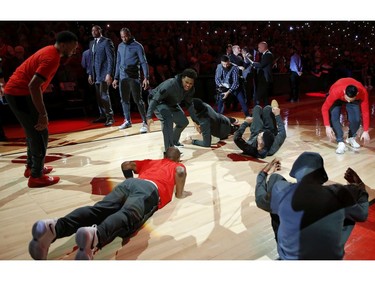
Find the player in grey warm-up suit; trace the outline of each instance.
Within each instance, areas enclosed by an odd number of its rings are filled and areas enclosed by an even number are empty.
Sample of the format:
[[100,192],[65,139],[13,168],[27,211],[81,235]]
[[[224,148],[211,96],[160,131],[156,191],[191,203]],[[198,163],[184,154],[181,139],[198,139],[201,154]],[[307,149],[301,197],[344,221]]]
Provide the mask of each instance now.
[[[160,85],[153,89],[149,97],[149,107],[146,115],[149,128],[153,121],[152,118],[153,112],[161,122],[165,151],[170,147],[177,146],[182,146],[179,141],[182,132],[187,126],[189,122],[185,114],[180,105],[183,102],[188,109],[189,113],[193,120],[195,120],[195,114],[192,103],[192,99],[195,92],[194,83],[197,77],[196,71],[192,69],[185,69],[182,73],[161,83]],[[173,123],[175,123],[176,127],[173,127]]]

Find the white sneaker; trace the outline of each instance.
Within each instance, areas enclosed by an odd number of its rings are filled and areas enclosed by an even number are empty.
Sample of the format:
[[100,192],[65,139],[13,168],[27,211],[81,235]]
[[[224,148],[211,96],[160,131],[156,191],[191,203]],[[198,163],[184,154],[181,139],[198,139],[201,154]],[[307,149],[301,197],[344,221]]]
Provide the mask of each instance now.
[[77,230],[75,238],[78,249],[75,259],[78,260],[92,260],[94,252],[98,243],[98,241],[97,230],[96,225],[94,225],[90,227],[82,227]]
[[346,150],[346,147],[344,142],[339,142],[337,147],[336,152],[338,154],[344,154]]
[[43,220],[40,220],[35,223],[32,228],[32,232],[33,240],[30,241],[29,246],[29,252],[31,256],[34,260],[46,260],[48,255],[48,251],[51,244],[56,238],[56,234],[55,227],[57,220],[55,219],[47,219]]
[[120,130],[132,127],[132,125],[129,121],[125,121],[125,122],[117,128]]
[[141,129],[140,127],[140,132],[143,133],[147,133],[148,131],[148,125],[147,124],[143,122]]
[[346,139],[346,143],[350,144],[352,146],[350,147],[356,148],[360,148],[360,144],[357,143],[355,139],[355,137],[351,137]]
[[211,145],[216,145],[220,140],[221,139],[214,136],[211,136]]

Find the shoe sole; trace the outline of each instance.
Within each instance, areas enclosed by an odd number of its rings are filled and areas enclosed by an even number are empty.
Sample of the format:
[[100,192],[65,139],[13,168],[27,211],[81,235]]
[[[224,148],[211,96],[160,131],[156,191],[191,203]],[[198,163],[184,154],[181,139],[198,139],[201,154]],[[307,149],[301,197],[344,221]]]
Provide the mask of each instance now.
[[52,181],[41,184],[42,183],[33,183],[31,182],[30,184],[30,179],[29,177],[28,187],[31,188],[36,188],[50,186],[55,184],[59,182],[60,180],[60,178],[58,177],[52,177],[55,179]]
[[121,127],[119,127],[119,130],[122,130],[133,127],[131,126],[127,126],[123,128]]
[[75,260],[92,260],[92,258],[85,252],[80,249],[79,248],[75,257]]
[[[78,260],[92,260],[93,258],[92,253],[92,249],[95,247],[92,244],[94,240],[94,237],[91,242],[89,241],[91,237],[90,236],[83,228],[79,228],[77,232],[75,238],[78,249],[75,259]],[[89,254],[87,251],[88,249],[90,252]]]
[[30,241],[29,246],[29,252],[31,256],[34,260],[46,260],[47,258],[48,253],[48,249],[46,249],[42,248],[39,241],[38,240],[42,238],[44,234],[48,231],[46,226],[45,223],[41,222],[37,222],[33,225],[32,230],[32,232],[33,240]]

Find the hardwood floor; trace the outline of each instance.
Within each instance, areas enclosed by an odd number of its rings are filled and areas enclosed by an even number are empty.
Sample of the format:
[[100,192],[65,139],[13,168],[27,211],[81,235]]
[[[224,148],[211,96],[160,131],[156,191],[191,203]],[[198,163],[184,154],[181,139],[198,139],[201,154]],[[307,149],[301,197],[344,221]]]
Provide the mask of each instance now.
[[[174,198],[170,204],[158,211],[154,215],[136,235],[123,245],[123,241],[119,237],[95,254],[95,260],[271,260],[277,259],[277,252],[268,214],[255,206],[254,196],[256,175],[272,157],[261,160],[243,156],[231,137],[216,148],[204,148],[188,145],[181,149],[184,154],[181,161],[187,166],[188,175],[185,188],[194,194],[189,197],[181,200]],[[34,222],[39,219],[60,217],[80,206],[91,205],[98,201],[118,183],[124,179],[119,165],[126,160],[131,160],[162,157],[163,144],[160,123],[156,120],[150,134],[139,134],[140,124],[136,124],[131,128],[121,131],[115,127],[52,135],[47,153],[47,163],[55,168],[51,175],[61,176],[61,182],[51,187],[31,189],[27,187],[27,179],[23,178],[25,154],[25,146],[0,143],[0,175],[1,179],[0,198],[0,260],[30,260],[28,245],[31,238],[31,228]],[[327,140],[321,118],[320,107],[323,102],[322,98],[304,96],[299,103],[285,103],[285,96],[278,99],[287,131],[287,139],[275,156],[281,159],[282,167],[280,173],[290,181],[289,172],[294,161],[302,151],[314,151],[322,154],[330,181],[345,183],[343,176],[347,167],[352,167],[367,185],[375,189],[375,180],[373,174],[375,166],[375,132],[370,128],[371,143],[355,151],[350,149],[343,155],[334,154],[336,145]],[[48,260],[73,260],[76,252],[74,236],[57,240],[51,245]],[[182,134],[181,141],[193,135],[198,136],[191,121]],[[371,96],[371,128],[374,128],[374,98]],[[237,117],[241,118],[241,113],[236,113]]]

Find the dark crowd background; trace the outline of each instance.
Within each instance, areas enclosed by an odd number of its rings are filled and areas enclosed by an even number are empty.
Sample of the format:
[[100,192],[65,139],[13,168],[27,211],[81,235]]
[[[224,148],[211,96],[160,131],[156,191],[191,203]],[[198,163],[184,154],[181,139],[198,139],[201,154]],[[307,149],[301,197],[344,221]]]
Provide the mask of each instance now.
[[[68,108],[67,100],[83,100],[85,107],[84,114],[95,115],[97,110],[95,96],[87,82],[87,75],[81,64],[82,52],[88,48],[89,42],[92,38],[90,29],[94,25],[101,25],[104,36],[111,38],[116,48],[121,41],[119,32],[122,27],[128,27],[137,41],[143,45],[150,68],[150,84],[152,88],[188,67],[194,68],[199,74],[196,84],[196,95],[211,104],[214,100],[215,90],[214,77],[216,67],[229,44],[248,48],[251,54],[256,54],[257,46],[260,41],[266,41],[274,57],[274,95],[284,95],[289,93],[289,71],[290,47],[295,46],[302,58],[303,72],[300,90],[303,93],[315,91],[326,92],[334,81],[342,77],[352,77],[358,79],[367,87],[372,87],[371,81],[374,71],[374,22],[368,21],[217,21],[101,21],[1,21],[0,26],[0,56],[5,82],[20,63],[40,48],[55,43],[55,34],[63,30],[69,30],[77,34],[79,41],[79,46],[75,55],[68,59],[63,60],[48,92],[44,95],[47,107]],[[111,89],[111,97],[115,113],[121,113],[120,98],[115,89]],[[247,84],[248,103],[251,107],[252,85],[251,75]],[[55,111],[57,117],[62,111]],[[145,91],[145,97],[149,93]],[[68,115],[73,114],[70,110]]]

